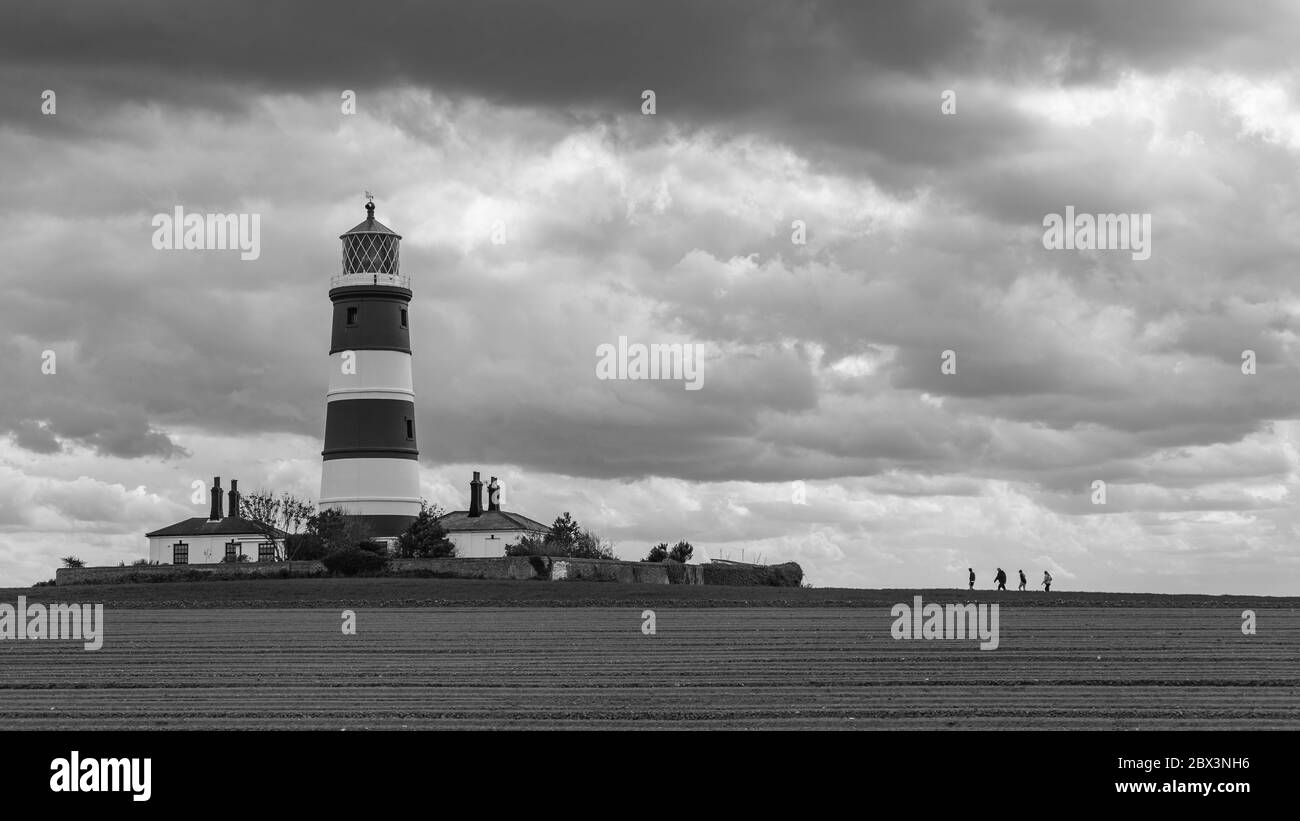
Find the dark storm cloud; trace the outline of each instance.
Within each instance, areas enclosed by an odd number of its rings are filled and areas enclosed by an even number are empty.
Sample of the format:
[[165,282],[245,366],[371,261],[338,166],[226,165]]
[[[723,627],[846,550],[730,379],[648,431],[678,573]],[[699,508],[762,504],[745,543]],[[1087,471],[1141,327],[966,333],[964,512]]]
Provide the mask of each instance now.
[[1207,0],[1073,0],[1059,3],[1034,0],[990,0],[988,8],[993,17],[1020,31],[1025,38],[1063,51],[1066,57],[1063,80],[1082,82],[1130,69],[1159,72],[1191,62],[1201,62],[1211,68],[1230,62],[1234,69],[1275,71],[1287,68],[1298,31],[1292,3],[1282,0],[1238,4]]
[[[912,72],[974,56],[978,8],[973,4],[905,3],[884,9],[855,3],[743,2],[696,3],[679,0],[649,4],[596,0],[531,2],[489,0],[472,4],[407,2],[377,4],[289,2],[275,4],[235,3],[182,9],[164,2],[47,3],[6,22],[6,62],[22,65],[76,66],[88,70],[127,68],[157,73],[161,90],[175,71],[197,80],[213,77],[271,92],[309,92],[339,88],[365,88],[404,82],[440,84],[486,96],[498,102],[559,103],[639,101],[641,89],[658,84],[693,110],[746,111],[819,92],[818,81],[869,68]],[[136,84],[136,93],[149,94],[148,85]]]
[[23,419],[13,426],[10,435],[15,444],[35,453],[46,454],[58,453],[62,448],[58,438],[48,427],[29,419]]
[[[1227,9],[1222,2],[1101,3],[853,2],[607,2],[603,0],[487,3],[226,3],[177,7],[165,2],[43,3],[5,21],[0,61],[14,81],[3,84],[4,119],[59,135],[81,133],[75,121],[57,130],[12,112],[35,108],[33,87],[59,89],[67,106],[101,107],[132,100],[232,112],[248,104],[249,93],[318,93],[354,89],[361,97],[403,83],[507,104],[624,113],[638,109],[643,88],[657,91],[661,116],[674,123],[774,134],[804,143],[803,152],[816,161],[872,173],[883,185],[908,187],[926,179],[921,168],[956,165],[996,153],[1035,127],[978,82],[984,77],[1006,82],[1096,79],[1102,73],[1133,64],[1154,71],[1221,57],[1265,70],[1288,66],[1296,28],[1273,3]],[[934,126],[942,89],[961,88],[961,134]]]

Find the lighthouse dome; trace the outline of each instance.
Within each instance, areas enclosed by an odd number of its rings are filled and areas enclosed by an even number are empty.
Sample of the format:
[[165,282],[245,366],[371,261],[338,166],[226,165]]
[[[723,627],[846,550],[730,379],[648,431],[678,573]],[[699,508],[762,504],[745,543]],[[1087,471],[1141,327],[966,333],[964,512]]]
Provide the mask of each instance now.
[[343,274],[399,274],[399,245],[401,237],[374,218],[375,207],[373,202],[366,202],[367,219],[341,236],[343,256]]

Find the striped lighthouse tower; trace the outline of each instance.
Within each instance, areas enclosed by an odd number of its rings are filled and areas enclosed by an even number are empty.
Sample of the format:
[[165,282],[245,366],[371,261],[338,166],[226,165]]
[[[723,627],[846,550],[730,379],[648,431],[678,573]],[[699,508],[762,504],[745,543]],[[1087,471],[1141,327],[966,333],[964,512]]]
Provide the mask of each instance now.
[[397,537],[420,511],[420,500],[408,309],[412,294],[408,278],[399,272],[399,235],[374,219],[374,202],[366,202],[367,219],[342,236],[342,274],[332,277],[329,295],[333,305],[330,370],[319,509],[335,508],[362,521],[375,539]]

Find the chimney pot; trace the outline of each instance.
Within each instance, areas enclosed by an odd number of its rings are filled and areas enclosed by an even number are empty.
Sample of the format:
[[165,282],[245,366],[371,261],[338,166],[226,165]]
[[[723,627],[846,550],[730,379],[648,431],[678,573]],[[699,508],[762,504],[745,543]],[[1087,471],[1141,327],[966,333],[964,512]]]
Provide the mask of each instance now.
[[237,488],[237,480],[232,479],[228,498],[229,504],[228,517],[237,518],[240,514],[240,501],[242,497]]
[[482,515],[481,494],[482,484],[479,471],[474,471],[472,480],[470,484],[470,504],[468,514],[471,517],[478,517]]
[[211,506],[209,520],[217,520],[223,518],[222,509],[222,489],[220,485],[220,477],[214,477],[213,486],[211,492]]

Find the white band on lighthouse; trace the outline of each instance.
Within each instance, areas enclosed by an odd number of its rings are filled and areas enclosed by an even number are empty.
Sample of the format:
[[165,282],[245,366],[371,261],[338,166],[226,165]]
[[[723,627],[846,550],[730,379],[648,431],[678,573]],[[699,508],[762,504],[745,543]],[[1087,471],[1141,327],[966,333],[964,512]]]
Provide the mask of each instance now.
[[355,458],[324,461],[320,501],[322,505],[344,506],[347,502],[379,499],[400,500],[408,505],[408,509],[391,512],[419,514],[419,484],[418,461],[411,459]]
[[411,355],[401,351],[363,349],[352,351],[342,351],[331,355],[331,364],[328,397],[341,396],[350,391],[395,391],[407,394],[406,398],[413,398],[412,360]]

